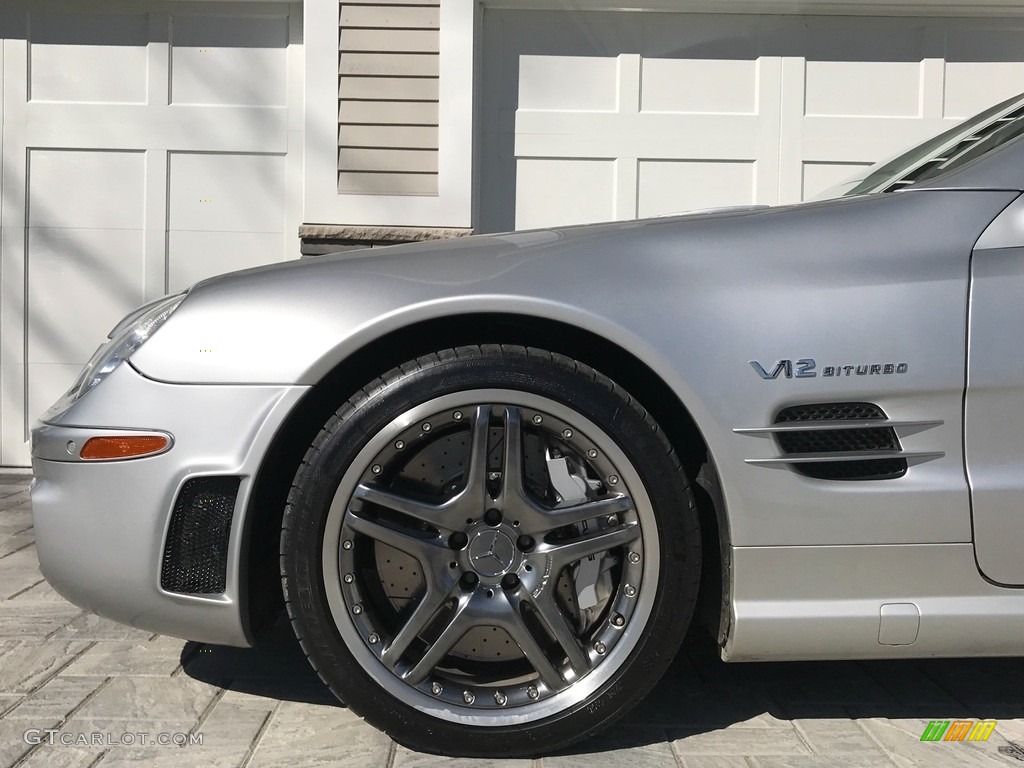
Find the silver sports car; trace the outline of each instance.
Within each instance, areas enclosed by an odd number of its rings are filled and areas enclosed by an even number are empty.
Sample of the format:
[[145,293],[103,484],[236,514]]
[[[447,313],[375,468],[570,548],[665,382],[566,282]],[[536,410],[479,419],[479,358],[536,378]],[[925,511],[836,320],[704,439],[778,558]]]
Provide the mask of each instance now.
[[69,391],[33,430],[35,529],[43,572],[61,595],[99,614],[142,628],[210,643],[248,646],[283,606],[313,667],[350,709],[413,749],[464,755],[535,755],[584,739],[613,722],[648,692],[669,664],[692,620],[707,623],[727,661],[994,655],[1024,654],[1024,99],[1018,96],[966,122],[811,203],[478,237],[327,257],[225,275],[141,308],[117,325]]

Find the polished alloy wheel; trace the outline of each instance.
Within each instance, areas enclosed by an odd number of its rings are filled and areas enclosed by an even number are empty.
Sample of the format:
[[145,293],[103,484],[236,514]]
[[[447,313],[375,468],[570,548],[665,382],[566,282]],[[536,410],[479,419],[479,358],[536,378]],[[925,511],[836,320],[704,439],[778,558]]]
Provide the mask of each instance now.
[[299,641],[321,677],[348,707],[404,745],[418,750],[468,756],[529,756],[547,753],[585,738],[620,718],[652,688],[673,658],[690,622],[700,579],[700,533],[694,498],[672,448],[651,415],[613,381],[575,360],[539,350],[493,345],[445,350],[404,363],[361,388],[327,420],[296,472],[281,528],[281,567],[286,605]]
[[510,723],[542,717],[582,699],[602,683],[634,646],[651,608],[645,588],[658,582],[657,534],[648,500],[631,465],[608,436],[575,410],[545,398],[512,391],[471,391],[432,400],[401,414],[372,440],[342,481],[332,505],[324,540],[324,582],[338,629],[380,684],[413,706],[443,703],[452,718]]

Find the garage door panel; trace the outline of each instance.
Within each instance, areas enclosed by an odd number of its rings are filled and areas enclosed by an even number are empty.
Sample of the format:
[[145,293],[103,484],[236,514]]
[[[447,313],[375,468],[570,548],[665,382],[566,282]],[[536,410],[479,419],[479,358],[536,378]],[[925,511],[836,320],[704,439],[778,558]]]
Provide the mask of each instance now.
[[922,76],[920,62],[832,61],[806,61],[804,115],[811,116],[918,117],[920,112]]
[[177,104],[283,106],[286,102],[286,61],[288,38],[288,18],[252,18],[197,16],[177,16],[172,18],[171,70],[171,102]]
[[29,200],[28,222],[30,227],[109,228],[143,228],[145,153],[121,151],[31,150],[29,156]]
[[148,16],[144,14],[45,14],[32,12],[30,16],[31,41],[29,47],[30,62],[29,75],[30,98],[35,101],[130,103],[145,103],[147,94],[147,64]]
[[168,274],[170,291],[181,291],[201,280],[231,271],[280,262],[284,247],[285,235],[280,233],[170,231],[168,235]]
[[565,110],[610,111],[616,108],[617,100],[616,73],[618,62],[616,57],[541,56],[524,54],[520,59],[518,104],[520,109],[531,110]]
[[614,218],[614,201],[615,161],[599,159],[568,159],[520,158],[517,165],[517,193],[516,228],[529,228],[608,220]]
[[143,233],[140,229],[74,229],[30,228],[28,235],[28,308],[30,320],[28,335],[28,363],[53,363],[82,365],[119,319],[144,302],[142,245]]
[[[990,106],[1020,93],[1024,87],[1024,63],[947,62],[945,66],[944,99],[944,116],[956,120],[964,119]],[[1022,36],[1020,49],[1024,57],[1024,36]]]
[[758,72],[756,60],[644,58],[642,68],[641,93],[641,112],[752,114],[757,111]]
[[756,163],[739,161],[684,161],[640,160],[638,175],[638,213],[640,217],[671,214],[699,208],[752,202],[755,194],[756,176]]
[[281,155],[198,153],[173,152],[169,159],[169,206],[168,225],[170,230],[257,232],[284,232],[285,212],[281,204],[285,186],[285,157]]

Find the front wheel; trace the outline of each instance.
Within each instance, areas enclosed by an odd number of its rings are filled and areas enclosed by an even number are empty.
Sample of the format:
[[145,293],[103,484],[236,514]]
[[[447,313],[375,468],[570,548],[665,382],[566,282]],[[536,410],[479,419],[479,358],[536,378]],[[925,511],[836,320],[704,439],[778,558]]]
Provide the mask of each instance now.
[[455,755],[524,756],[548,752],[587,737],[621,716],[650,690],[674,656],[690,621],[699,579],[699,528],[693,499],[674,453],[650,416],[615,383],[578,362],[538,350],[495,346],[452,349],[407,363],[368,385],[327,422],[297,473],[283,522],[282,565],[285,596],[296,633],[320,676],[351,709],[410,748]]

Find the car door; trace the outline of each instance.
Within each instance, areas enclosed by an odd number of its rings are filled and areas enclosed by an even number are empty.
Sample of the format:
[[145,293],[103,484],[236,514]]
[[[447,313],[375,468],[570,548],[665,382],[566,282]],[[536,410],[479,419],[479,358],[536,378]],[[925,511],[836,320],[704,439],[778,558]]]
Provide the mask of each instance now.
[[1016,200],[994,221],[978,241],[972,259],[969,313],[967,391],[965,406],[965,460],[971,492],[974,538],[977,562],[985,577],[1005,585],[1024,585],[1024,391],[1024,195]]

